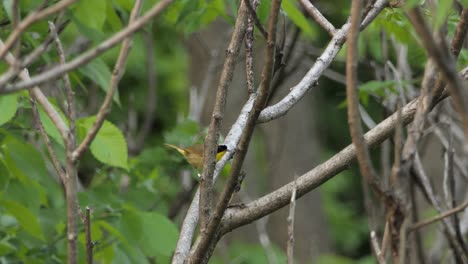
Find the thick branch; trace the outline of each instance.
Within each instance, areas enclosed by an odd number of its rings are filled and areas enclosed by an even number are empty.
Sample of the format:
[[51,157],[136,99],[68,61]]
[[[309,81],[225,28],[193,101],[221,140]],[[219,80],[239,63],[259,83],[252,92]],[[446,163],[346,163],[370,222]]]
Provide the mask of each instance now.
[[[320,57],[318,57],[315,63],[298,84],[289,89],[292,91],[280,101],[274,105],[265,108],[260,115],[259,120],[261,123],[270,121],[278,118],[286,114],[310,89],[316,85],[319,78],[323,72],[330,64],[336,56],[344,43],[350,27],[350,23],[346,23],[340,29],[335,32],[334,36]],[[367,16],[363,20],[361,24],[361,30],[365,28],[386,6],[387,2],[386,0],[379,0],[374,4],[374,8],[370,10]]]
[[314,19],[330,36],[334,36],[334,35],[336,31],[335,27],[330,23],[314,5],[308,0],[299,0],[300,3],[306,11],[308,15]]

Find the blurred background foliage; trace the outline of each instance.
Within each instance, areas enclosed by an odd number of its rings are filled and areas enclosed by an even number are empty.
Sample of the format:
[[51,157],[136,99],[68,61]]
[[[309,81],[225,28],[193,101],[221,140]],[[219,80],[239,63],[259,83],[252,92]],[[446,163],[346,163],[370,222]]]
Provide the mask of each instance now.
[[[177,177],[183,169],[195,173],[181,157],[163,146],[164,142],[185,146],[202,141],[205,130],[200,124],[187,118],[191,83],[188,78],[189,53],[184,41],[193,34],[204,29],[216,20],[222,20],[232,25],[237,14],[238,1],[222,0],[177,1],[161,16],[153,21],[134,37],[133,45],[124,75],[114,100],[112,111],[89,151],[80,162],[79,175],[81,186],[79,197],[81,209],[88,205],[92,210],[92,237],[95,242],[95,260],[100,263],[167,263],[174,250],[182,215],[170,215],[170,211],[185,190]],[[33,122],[28,92],[0,96],[0,263],[62,263],[66,260],[65,214],[64,193],[52,166],[44,144]],[[325,252],[316,263],[373,263],[369,246],[367,219],[364,207],[360,179],[354,166],[328,182],[320,190],[332,245],[331,252]],[[413,79],[404,81],[418,86],[426,59],[402,10],[387,8],[360,36],[361,101],[377,121],[385,115],[374,101],[385,100],[386,91],[394,91],[394,83],[373,82],[371,63],[383,64],[381,30],[409,47],[409,61],[415,73]],[[133,0],[80,0],[61,16],[48,18],[65,27],[60,36],[70,60],[114,34],[127,24]],[[81,140],[92,124],[99,106],[107,90],[119,47],[115,47],[90,63],[69,74],[76,94],[79,117],[77,125],[77,132]],[[317,97],[323,98],[317,107],[325,115],[318,115],[319,131],[323,141],[320,159],[325,160],[350,142],[344,105],[345,94],[344,85],[322,77]],[[300,29],[300,40],[304,45],[323,46],[330,38],[307,18],[294,0],[284,0],[282,4],[282,18]],[[232,241],[226,252],[218,252],[211,263],[270,263],[264,247],[240,241]],[[21,38],[21,55],[27,55],[48,36],[47,21],[41,21],[28,28]],[[337,28],[347,20],[350,1],[319,1],[318,6]],[[147,110],[147,102],[154,104],[155,108],[150,134],[146,137],[142,146],[136,146],[132,139],[140,128],[132,126],[130,121],[142,124]],[[28,68],[32,76],[58,63],[57,54],[53,46]],[[61,161],[65,160],[63,142],[50,120],[41,112],[41,120]],[[0,10],[0,36],[4,41],[11,32],[11,0],[4,0]],[[48,84],[41,86],[65,118],[63,99],[58,84]],[[262,166],[269,163],[261,153],[266,144],[257,133],[252,144],[260,174],[266,173]],[[441,8],[442,18],[448,17],[449,36],[453,35],[454,28],[459,18],[454,10]],[[21,0],[20,5],[21,17],[25,17],[43,1]],[[148,101],[148,75],[155,75],[157,94],[154,102]],[[265,24],[268,18],[270,1],[261,1],[258,11],[259,18]],[[338,72],[344,72],[345,48],[330,68]],[[273,250],[277,263],[285,263],[284,245],[274,245]],[[80,224],[80,259],[84,260],[85,244],[83,228]],[[460,65],[467,65],[468,55],[465,49],[461,54]],[[142,12],[146,11],[158,1],[146,0]],[[151,53],[145,41],[145,35],[152,40]],[[155,72],[148,72],[148,61],[154,64]],[[0,71],[5,72],[8,66],[1,60]],[[389,60],[395,60],[393,51],[389,50]],[[197,179],[193,178],[189,184],[194,185]]]

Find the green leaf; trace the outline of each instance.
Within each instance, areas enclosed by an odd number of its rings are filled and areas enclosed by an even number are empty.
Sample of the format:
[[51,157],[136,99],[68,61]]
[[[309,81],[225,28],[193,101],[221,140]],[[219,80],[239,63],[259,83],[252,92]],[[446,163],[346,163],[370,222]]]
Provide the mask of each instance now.
[[[267,23],[267,19],[271,8],[271,1],[260,1],[260,3],[257,10],[257,15],[259,19],[264,25]],[[233,1],[228,1],[231,2]]]
[[131,0],[116,0],[116,3],[127,11],[131,11],[133,7],[133,1]]
[[12,20],[13,15],[12,12],[12,8],[13,0],[3,0],[3,5],[5,10],[7,14],[9,19]]
[[282,1],[282,7],[285,12],[290,19],[307,35],[310,36],[314,35],[315,31],[304,16],[302,12],[300,11],[299,10],[295,4],[296,1],[290,0],[284,0],[286,1]]
[[11,94],[7,95],[4,95],[0,96],[0,107],[1,111],[0,116],[0,126],[6,123],[12,119],[16,113],[18,106],[17,100],[18,96],[18,94]]
[[93,223],[93,224],[101,228],[109,233],[120,240],[123,243],[128,246],[130,246],[128,243],[128,242],[124,236],[120,233],[118,229],[111,225],[107,222],[103,220],[99,220],[94,222]]
[[[43,126],[47,134],[51,137],[58,143],[62,146],[64,146],[64,143],[62,138],[58,130],[53,122],[45,112],[41,105],[38,104],[39,116]],[[59,114],[64,121],[68,126],[68,120],[64,113],[59,108],[54,105],[52,105],[54,108]]]
[[[90,148],[91,152],[96,159],[105,164],[122,168],[128,169],[128,156],[127,145],[124,137],[121,131],[114,125],[110,121],[105,120],[102,126],[91,144]],[[91,117],[77,120],[77,126],[82,128],[86,131],[90,130],[96,120],[95,116]],[[82,138],[85,136],[81,134]]]
[[164,216],[158,213],[152,212],[141,212],[142,225],[144,228],[144,230],[140,244],[146,256],[153,256],[156,254],[158,254],[166,256],[170,256],[173,252],[175,248],[177,242],[178,234],[178,230],[174,223]]
[[82,23],[88,27],[93,28],[97,30],[101,30],[104,23],[106,19],[106,7],[107,1],[82,0],[77,2],[73,11],[74,16]]
[[464,6],[462,7],[467,8],[468,6],[468,0],[460,0],[460,3]]
[[[97,83],[100,88],[107,93],[109,89],[109,85],[110,81],[112,75],[110,70],[106,63],[102,59],[98,58],[78,70],[91,80]],[[116,103],[120,106],[119,93],[117,88],[113,98]]]
[[18,249],[13,245],[7,241],[2,241],[4,240],[0,241],[0,256],[5,256],[10,253],[16,252]]
[[144,227],[142,223],[141,217],[137,212],[136,210],[125,210],[125,211],[122,216],[120,224],[121,224],[119,229],[124,236],[129,240],[130,244],[139,242],[142,236],[143,232],[143,227]]
[[12,215],[16,218],[19,223],[24,230],[31,235],[43,241],[45,241],[41,226],[37,220],[37,218],[29,209],[18,203],[14,201],[4,200],[0,200],[0,204]]
[[28,144],[21,142],[12,136],[8,136],[3,140],[1,149],[3,153],[5,165],[11,173],[14,176],[23,184],[33,187],[37,190],[40,196],[41,205],[47,205],[48,203],[47,196],[58,197],[61,196],[56,193],[60,191],[58,184],[49,174],[46,167],[43,159],[40,153],[35,148]]
[[443,0],[445,1],[440,1],[437,6],[436,11],[435,17],[433,23],[434,23],[434,27],[438,29],[444,22],[450,13],[452,12],[453,0]]

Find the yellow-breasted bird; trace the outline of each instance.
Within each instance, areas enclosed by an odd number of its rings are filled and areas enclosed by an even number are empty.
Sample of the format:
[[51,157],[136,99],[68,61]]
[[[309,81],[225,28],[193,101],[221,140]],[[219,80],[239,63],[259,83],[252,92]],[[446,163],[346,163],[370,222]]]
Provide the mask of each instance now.
[[[198,169],[202,168],[204,160],[204,145],[202,144],[197,144],[184,148],[176,146],[169,144],[164,144],[167,146],[175,149],[184,156],[187,161],[196,169],[198,170]],[[218,145],[217,149],[216,160],[217,161],[219,161],[227,151],[227,146],[225,145]]]

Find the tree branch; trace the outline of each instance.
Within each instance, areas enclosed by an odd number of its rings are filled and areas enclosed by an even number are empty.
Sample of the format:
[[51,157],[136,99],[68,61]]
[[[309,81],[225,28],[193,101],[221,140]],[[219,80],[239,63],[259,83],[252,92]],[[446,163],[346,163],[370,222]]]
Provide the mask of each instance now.
[[152,19],[157,16],[175,0],[161,0],[144,15],[137,19],[133,23],[129,23],[127,27],[101,43],[101,44],[70,61],[66,64],[62,66],[57,66],[36,76],[33,77],[29,80],[20,82],[13,84],[8,84],[3,87],[0,87],[0,94],[10,93],[28,88],[49,81],[56,79],[65,73],[75,69],[87,63],[118,44],[124,39],[130,36],[145,25]]
[[306,11],[308,15],[314,19],[330,36],[334,36],[334,35],[336,31],[335,27],[330,23],[314,5],[308,0],[299,0],[299,1],[302,6]]
[[287,263],[289,264],[293,264],[294,262],[294,253],[293,255],[294,249],[294,222],[296,199],[296,185],[293,185],[293,190],[291,195],[289,213],[287,220],[288,225],[288,230],[287,251]]
[[[80,157],[89,147],[96,136],[105,120],[105,118],[110,111],[114,94],[117,89],[118,84],[125,70],[125,65],[131,48],[132,42],[132,35],[130,35],[124,39],[118,58],[113,70],[112,75],[109,86],[108,92],[97,114],[96,119],[92,127],[78,147],[73,153],[72,160],[76,162]],[[142,0],[137,0],[135,3],[130,16],[129,23],[129,27],[136,22],[137,17],[140,11],[142,4]]]
[[[330,64],[336,56],[344,43],[350,27],[350,23],[348,22],[342,26],[342,28],[336,31],[332,39],[320,57],[318,57],[315,63],[298,84],[289,89],[292,91],[280,101],[274,105],[265,108],[260,115],[259,120],[260,123],[267,122],[285,115],[312,87],[316,86],[318,80],[322,73]],[[365,28],[386,6],[387,2],[386,0],[378,0],[361,23],[361,30]]]
[[460,212],[464,210],[468,207],[468,200],[456,207],[438,215],[435,217],[425,220],[421,221],[410,226],[410,227],[407,232],[412,232],[416,230],[436,222],[441,220],[452,215]]
[[[256,13],[256,5],[254,0],[254,5],[253,7],[249,0],[244,0],[244,2],[250,14],[250,16],[253,20],[255,24],[266,41],[268,38],[268,34],[263,26],[260,21]],[[256,1],[258,6],[259,1]]]
[[359,101],[357,91],[357,76],[358,46],[359,24],[361,20],[362,2],[361,0],[353,0],[351,7],[351,27],[347,37],[347,48],[346,71],[346,84],[348,107],[348,120],[352,141],[356,149],[356,153],[361,173],[366,181],[381,199],[383,192],[377,179],[375,170],[372,165],[367,147],[364,140],[359,111]]
[[[31,14],[18,24],[14,31],[10,33],[10,34],[6,41],[4,46],[0,48],[0,60],[3,58],[18,39],[24,30],[26,30],[31,24],[44,18],[55,13],[59,12],[63,10],[75,2],[77,0],[62,0],[54,5],[42,10],[34,10]],[[29,86],[31,87],[37,85],[37,84]]]

